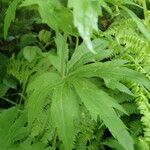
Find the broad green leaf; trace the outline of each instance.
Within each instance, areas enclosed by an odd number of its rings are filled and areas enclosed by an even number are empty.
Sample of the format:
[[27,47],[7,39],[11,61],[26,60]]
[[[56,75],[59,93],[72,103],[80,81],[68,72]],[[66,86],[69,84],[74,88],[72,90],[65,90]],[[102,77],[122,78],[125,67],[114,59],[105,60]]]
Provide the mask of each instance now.
[[23,54],[25,59],[29,61],[27,62],[32,62],[36,57],[36,56],[42,52],[40,48],[36,46],[28,46],[23,49]]
[[55,89],[52,100],[52,104],[51,109],[52,120],[54,124],[57,129],[58,134],[60,138],[60,140],[62,140],[63,145],[63,149],[66,150],[70,150],[73,148],[73,144],[75,133],[74,125],[74,121],[77,117],[78,113],[76,112],[78,112],[77,107],[78,109],[77,103],[76,96],[74,92],[69,85],[63,85]]
[[68,0],[68,7],[73,8],[74,23],[75,27],[77,27],[79,33],[83,39],[87,47],[91,52],[95,53],[94,49],[93,48],[92,42],[91,42],[90,38],[94,29],[96,32],[98,29],[98,25],[97,27],[98,21],[98,14],[99,10],[98,5],[98,1],[86,0]]
[[31,83],[30,81],[27,91],[28,93],[32,93],[27,96],[29,97],[28,100],[27,106],[28,114],[28,118],[29,128],[30,128],[32,124],[37,117],[40,112],[46,103],[46,101],[45,100],[49,93],[55,88],[60,85],[62,81],[59,75],[55,73],[43,73],[43,74],[34,79]]
[[77,35],[76,30],[73,25],[73,19],[71,11],[65,7],[61,5],[61,3],[57,0],[26,0],[20,5],[21,7],[25,6],[34,5],[38,5],[38,10],[42,19],[43,23],[44,23],[48,24],[51,28],[57,31],[60,30],[73,35]]
[[14,21],[15,17],[15,13],[18,5],[22,0],[15,0],[12,2],[11,3],[9,7],[6,12],[6,15],[4,21],[4,39],[6,39],[7,38],[8,30],[12,21]]
[[121,83],[116,80],[111,80],[111,76],[110,78],[104,78],[105,83],[107,87],[112,89],[115,90],[113,89],[118,89],[120,91],[128,94],[133,96],[133,94],[125,85]]
[[93,119],[97,120],[97,116],[99,115],[101,119],[102,119],[104,123],[108,128],[112,134],[118,141],[126,150],[134,150],[133,145],[133,140],[132,138],[127,131],[125,126],[121,120],[119,118],[113,108],[113,104],[116,102],[110,102],[114,99],[110,97],[106,94],[106,93],[100,90],[97,90],[93,89],[92,84],[91,84],[88,82],[83,81],[83,79],[78,81],[76,80],[74,83],[75,88],[82,101],[86,107],[89,111]]

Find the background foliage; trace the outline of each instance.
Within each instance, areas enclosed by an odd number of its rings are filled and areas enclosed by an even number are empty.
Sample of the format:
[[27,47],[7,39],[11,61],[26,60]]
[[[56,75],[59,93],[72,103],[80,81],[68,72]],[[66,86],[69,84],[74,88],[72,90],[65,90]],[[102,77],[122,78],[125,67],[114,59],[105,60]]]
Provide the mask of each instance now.
[[45,0],[0,0],[0,65],[0,145],[2,150],[58,150],[107,150],[111,149],[118,150],[150,150],[150,53],[150,0]]

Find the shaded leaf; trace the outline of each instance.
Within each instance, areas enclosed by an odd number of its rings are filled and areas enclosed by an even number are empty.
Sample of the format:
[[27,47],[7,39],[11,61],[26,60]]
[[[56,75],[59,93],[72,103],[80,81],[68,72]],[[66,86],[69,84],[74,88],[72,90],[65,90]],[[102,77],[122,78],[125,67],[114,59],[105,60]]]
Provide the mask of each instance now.
[[6,39],[8,32],[8,30],[12,21],[14,21],[15,17],[15,13],[18,5],[22,0],[15,0],[12,2],[11,3],[9,7],[6,12],[6,15],[4,21],[4,39]]
[[52,120],[54,124],[57,129],[58,134],[63,143],[63,149],[67,150],[71,150],[73,147],[73,142],[75,134],[74,124],[74,120],[77,118],[77,111],[78,106],[77,105],[76,96],[74,92],[68,85],[64,85],[55,89],[53,96],[53,99],[51,108]]

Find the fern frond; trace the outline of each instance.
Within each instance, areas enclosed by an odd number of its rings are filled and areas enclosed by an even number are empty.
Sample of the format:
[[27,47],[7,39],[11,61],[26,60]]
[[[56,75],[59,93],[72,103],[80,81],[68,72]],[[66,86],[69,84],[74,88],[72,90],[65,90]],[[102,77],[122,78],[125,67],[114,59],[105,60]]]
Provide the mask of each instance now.
[[[41,110],[41,112],[39,112],[38,116],[35,120],[32,127],[31,132],[31,138],[33,138],[40,135],[40,134],[44,134],[42,133],[47,130],[48,129],[50,129],[47,127],[50,127],[49,116],[50,116],[49,111],[50,110],[46,110],[45,109]],[[44,138],[43,136],[42,138]],[[48,138],[47,140],[49,140]]]
[[139,112],[135,104],[133,103],[123,103],[121,106],[124,108],[129,115],[134,114],[139,114]]
[[145,139],[144,139],[141,137],[140,136],[136,143],[135,148],[137,150],[149,150],[149,146],[146,142]]
[[142,34],[143,32],[143,34],[148,41],[150,41],[150,33],[148,29],[147,28],[143,23],[131,10],[124,6],[121,6],[121,8],[127,12],[135,22],[137,26],[141,32]]
[[129,127],[130,131],[133,136],[138,137],[140,135],[142,135],[143,129],[143,128],[142,124],[140,120],[137,120],[129,122]]
[[131,83],[130,86],[133,92],[136,96],[135,102],[139,111],[140,111],[140,114],[142,114],[141,121],[143,125],[144,134],[144,138],[146,142],[150,143],[150,122],[149,124],[150,116],[150,104],[148,98],[149,97],[146,97],[144,90],[135,83]]
[[8,67],[7,65],[7,70],[8,74],[9,74],[15,77],[20,83],[21,84],[27,82],[27,81],[29,77],[34,71],[30,69],[32,67],[30,66],[29,65],[29,64],[23,60],[17,59],[16,59],[13,57],[12,57],[9,62]]
[[[81,118],[79,122],[76,126],[76,130],[77,130],[75,149],[78,150],[85,150],[91,146],[92,146],[92,141],[97,141],[96,136],[94,132],[96,129],[97,133],[98,137],[100,137],[97,139],[101,139],[103,134],[104,130],[100,130],[102,131],[102,133],[98,132],[98,127],[99,127],[98,125],[99,123],[93,120],[92,119],[89,112],[88,111],[83,104],[80,107],[81,114],[80,118]],[[94,144],[95,148],[96,146],[96,144]]]
[[[148,120],[150,119],[150,107],[149,98],[148,94],[150,92],[145,89],[143,89],[135,83],[130,83],[129,86],[131,87],[132,91],[136,96],[135,102],[140,112],[141,115],[142,113],[141,121],[143,125],[144,134],[144,138],[146,142],[150,143],[150,125]],[[136,57],[135,56],[135,60],[133,57],[129,57],[134,63],[136,62],[135,69],[136,70],[137,70],[142,73],[147,75],[146,76],[150,81],[150,77],[149,74],[146,74],[147,72],[145,70],[138,62],[135,61]],[[143,52],[145,56],[147,54],[144,50]],[[145,61],[143,57],[143,60],[141,60],[146,62],[146,59]]]
[[26,137],[27,135],[27,129],[28,128],[24,127],[26,123],[27,120],[26,115],[25,113],[20,115],[20,117],[17,109],[17,108],[14,107],[14,108],[9,109],[1,112],[0,115],[0,141],[1,149],[6,150],[7,150],[11,147],[13,146],[14,142],[17,142],[15,141],[20,140]]
[[[119,30],[121,29],[119,25],[120,24],[113,26],[115,27],[115,31],[121,31],[121,33],[119,35],[115,34],[115,38],[116,38],[118,43],[115,45],[124,45],[123,50],[123,54],[120,50],[121,57],[126,59],[127,61],[128,59],[131,64],[134,64],[133,68],[137,71],[140,72],[145,75],[148,79],[149,80],[150,79],[149,74],[149,55],[150,57],[149,48],[149,43],[146,39],[142,37],[140,33],[137,33],[136,28],[135,26],[131,27],[132,32],[130,32],[131,35],[128,34],[128,27],[127,29],[124,25],[123,27],[123,31]],[[135,102],[139,111],[142,116],[141,121],[143,125],[144,135],[144,140],[148,142],[149,144],[149,136],[150,130],[149,121],[148,121],[150,118],[149,119],[150,114],[149,107],[149,100],[148,95],[145,94],[150,92],[148,92],[148,91],[142,88],[142,87],[135,83],[130,83],[129,86],[130,89],[131,87],[131,91],[136,95]],[[147,67],[143,66],[146,65]]]

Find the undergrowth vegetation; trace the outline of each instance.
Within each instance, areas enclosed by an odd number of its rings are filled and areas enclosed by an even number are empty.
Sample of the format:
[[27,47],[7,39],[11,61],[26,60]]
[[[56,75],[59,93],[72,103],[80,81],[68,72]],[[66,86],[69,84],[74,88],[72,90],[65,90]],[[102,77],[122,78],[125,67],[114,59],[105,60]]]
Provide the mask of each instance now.
[[1,6],[0,21],[0,63],[0,150],[110,150],[150,150],[150,43],[150,2],[147,0],[0,0]]

